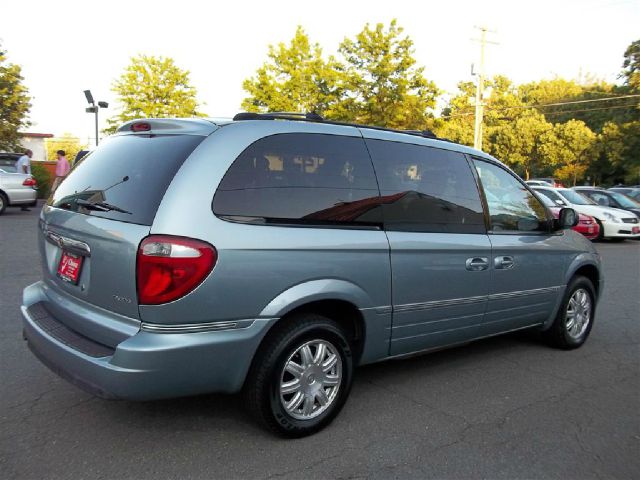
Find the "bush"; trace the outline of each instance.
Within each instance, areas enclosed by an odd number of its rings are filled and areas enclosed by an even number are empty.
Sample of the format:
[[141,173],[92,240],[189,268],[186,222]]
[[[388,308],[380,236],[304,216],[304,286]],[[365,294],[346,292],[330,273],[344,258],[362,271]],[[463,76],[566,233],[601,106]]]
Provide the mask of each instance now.
[[35,162],[31,162],[31,173],[37,183],[38,198],[48,198],[52,184],[52,180],[50,175],[48,171],[45,166],[36,164]]

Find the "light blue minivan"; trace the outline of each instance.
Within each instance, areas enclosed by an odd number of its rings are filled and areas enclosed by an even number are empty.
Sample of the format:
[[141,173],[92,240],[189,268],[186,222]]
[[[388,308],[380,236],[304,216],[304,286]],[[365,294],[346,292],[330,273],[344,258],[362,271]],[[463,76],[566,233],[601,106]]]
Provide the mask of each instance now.
[[599,257],[590,242],[570,229],[578,219],[573,209],[563,209],[556,221],[523,181],[497,160],[479,151],[435,137],[428,132],[408,132],[326,121],[316,115],[244,113],[231,120],[177,119],[146,119],[129,122],[76,165],[42,210],[39,226],[43,279],[25,289],[22,308],[25,336],[34,354],[59,375],[101,397],[144,400],[216,392],[243,392],[249,411],[268,428],[285,436],[303,436],[320,430],[336,416],[347,399],[356,366],[433,350],[520,329],[537,328],[554,346],[569,349],[583,345],[593,325],[596,303],[603,286]]

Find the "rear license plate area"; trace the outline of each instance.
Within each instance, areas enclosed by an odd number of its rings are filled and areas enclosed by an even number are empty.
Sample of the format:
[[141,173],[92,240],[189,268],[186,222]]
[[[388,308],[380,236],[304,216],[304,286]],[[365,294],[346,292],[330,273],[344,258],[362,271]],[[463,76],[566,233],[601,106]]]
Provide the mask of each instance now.
[[63,251],[58,267],[57,272],[58,277],[64,281],[76,285],[79,279],[84,257]]

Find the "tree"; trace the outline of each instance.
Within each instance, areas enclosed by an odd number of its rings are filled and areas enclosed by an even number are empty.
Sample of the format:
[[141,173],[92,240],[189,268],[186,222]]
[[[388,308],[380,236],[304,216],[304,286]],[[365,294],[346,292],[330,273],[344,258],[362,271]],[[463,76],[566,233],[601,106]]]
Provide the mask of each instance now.
[[59,150],[65,150],[66,158],[72,163],[78,152],[87,148],[87,144],[82,144],[78,138],[69,133],[65,133],[61,136],[63,137],[47,139],[45,144],[47,153],[47,160],[57,160],[56,152]]
[[555,167],[554,175],[562,181],[575,186],[578,179],[583,177],[589,164],[597,156],[594,147],[596,136],[581,120],[571,120],[565,123],[558,123],[540,137],[541,144],[539,148],[541,153],[549,163]]
[[539,173],[545,164],[545,158],[541,151],[541,144],[540,140],[546,134],[553,129],[553,125],[548,122],[543,115],[534,110],[525,110],[519,117],[512,121],[496,127],[491,138],[492,142],[490,153],[523,173],[526,180],[530,178],[532,172]]
[[275,111],[294,112],[314,112],[324,116],[331,116],[331,110],[339,99],[342,79],[342,65],[332,56],[324,60],[321,47],[317,43],[311,44],[305,31],[299,26],[289,45],[281,43],[276,47],[269,45],[268,59],[257,71],[255,76],[247,79],[243,82],[243,88],[250,94],[242,101],[242,108],[248,111],[263,112]]
[[28,114],[31,106],[27,88],[23,83],[24,79],[21,74],[21,67],[7,62],[6,53],[0,45],[0,151],[15,151],[21,149],[19,130],[29,126]]
[[186,117],[203,116],[198,110],[199,105],[196,96],[196,89],[190,83],[189,72],[178,68],[171,58],[140,55],[133,58],[119,79],[114,82],[112,89],[118,96],[121,112],[117,115],[108,120],[108,128],[104,129],[105,133],[113,133],[120,124],[138,118]]
[[640,183],[640,122],[637,121],[624,124],[619,124],[610,122],[605,125],[602,131],[598,136],[598,152],[602,158],[606,160],[610,175],[609,177],[610,183],[622,181],[635,184]]
[[620,77],[624,78],[624,84],[628,86],[634,92],[640,91],[640,40],[636,40],[629,45],[624,54],[623,71]]
[[368,23],[354,39],[345,38],[338,49],[345,61],[345,79],[343,96],[335,111],[335,117],[344,120],[401,129],[423,129],[433,116],[429,111],[435,107],[436,96],[440,93],[434,83],[424,77],[424,67],[418,67],[413,56],[414,52],[413,41],[407,36],[402,36],[403,30],[394,19],[386,30],[381,22],[372,29]]

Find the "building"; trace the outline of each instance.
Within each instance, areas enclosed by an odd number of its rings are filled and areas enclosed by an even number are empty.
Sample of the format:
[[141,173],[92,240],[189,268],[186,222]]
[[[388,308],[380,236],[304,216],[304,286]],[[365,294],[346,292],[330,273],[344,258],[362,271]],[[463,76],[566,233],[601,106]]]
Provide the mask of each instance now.
[[47,133],[43,133],[21,132],[20,134],[22,137],[21,144],[24,149],[30,149],[33,153],[32,160],[43,161],[47,160],[47,154],[45,142],[46,138],[52,138],[54,134]]

